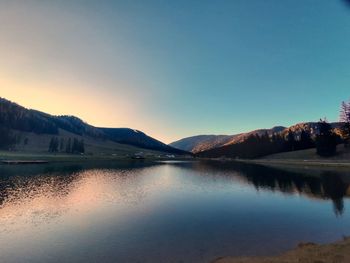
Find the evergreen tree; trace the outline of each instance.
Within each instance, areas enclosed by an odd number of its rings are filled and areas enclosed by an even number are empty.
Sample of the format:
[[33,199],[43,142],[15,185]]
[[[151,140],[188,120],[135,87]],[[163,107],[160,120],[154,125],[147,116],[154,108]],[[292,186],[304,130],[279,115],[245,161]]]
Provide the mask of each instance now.
[[326,156],[324,157],[335,155],[336,151],[337,140],[337,136],[334,133],[330,124],[325,120],[321,119],[318,123],[318,134],[316,137],[316,144],[317,154],[321,156]]
[[73,143],[71,147],[71,153],[78,154],[84,153],[85,152],[85,148],[84,141],[83,139],[79,140],[76,138],[74,138],[73,141]]
[[295,135],[293,131],[289,131],[286,138],[287,140],[287,147],[288,151],[294,151],[296,148],[296,144]]
[[10,147],[16,143],[16,137],[12,134],[10,130],[5,128],[0,127],[0,148],[8,150]]
[[53,142],[54,144],[53,140],[53,136],[50,141],[48,151],[51,152],[52,152],[53,146]]
[[309,132],[304,130],[302,130],[300,134],[299,147],[297,148],[301,149],[299,150],[306,149],[310,148],[314,146],[314,143]]
[[81,153],[85,153],[85,148],[84,141],[82,138],[79,143],[80,148],[79,146],[80,150],[79,148],[80,152]]
[[63,152],[64,150],[64,138],[61,138],[60,141],[60,151]]
[[66,153],[72,153],[71,138],[69,138],[66,144]]
[[58,152],[59,141],[57,137],[52,137],[49,144],[49,150],[47,151],[52,152]]
[[74,154],[79,152],[79,142],[77,138],[74,138],[73,141],[72,148],[71,152],[74,153]]

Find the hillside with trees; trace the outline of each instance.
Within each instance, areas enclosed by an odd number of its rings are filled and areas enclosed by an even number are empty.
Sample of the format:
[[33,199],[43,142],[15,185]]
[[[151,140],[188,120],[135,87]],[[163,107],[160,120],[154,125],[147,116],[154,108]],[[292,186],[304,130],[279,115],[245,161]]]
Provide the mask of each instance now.
[[[262,129],[250,131],[250,132],[232,135],[201,135],[184,138],[180,140],[174,142],[170,144],[171,146],[194,153],[198,153],[216,148],[222,147],[244,142],[246,139],[252,135],[262,136],[266,133],[270,136],[277,134],[286,137],[291,131],[295,136],[297,140],[301,136],[302,132],[306,132],[313,138],[317,137],[316,136],[318,124],[317,122],[305,122],[293,125],[289,127],[278,126],[268,129]],[[331,125],[338,135],[340,131],[340,128],[342,124],[338,122],[331,123]]]
[[301,150],[310,148],[315,147],[315,142],[311,139],[311,135],[306,131],[302,131],[300,136],[296,136],[294,132],[290,132],[284,136],[278,133],[272,134],[271,136],[267,133],[260,136],[257,134],[253,134],[249,136],[242,142],[229,145],[204,151],[196,154],[196,156],[200,157],[215,158],[223,157],[234,158],[239,158],[248,159],[257,158],[268,155],[281,152]]
[[251,134],[242,141],[196,153],[196,157],[214,158],[218,158],[222,157],[231,158],[254,159],[278,153],[298,151],[308,149],[315,148],[315,152],[321,157],[331,157],[337,154],[337,145],[342,144],[348,149],[350,134],[350,101],[348,102],[343,102],[341,106],[340,118],[340,122],[334,123],[329,123],[326,119],[322,119],[318,122],[314,122],[298,124],[282,130],[282,131],[271,134],[267,133],[260,135],[256,133]]
[[[28,109],[3,98],[0,98],[0,149],[10,150],[31,148],[29,149],[43,151],[43,148],[52,153],[62,152],[71,153],[85,153],[84,140],[96,146],[94,149],[104,147],[103,145],[116,148],[123,144],[138,148],[170,153],[177,154],[187,154],[187,152],[169,146],[139,131],[126,128],[99,128],[88,124],[74,116],[55,116],[35,110]],[[35,145],[32,144],[35,140]]]

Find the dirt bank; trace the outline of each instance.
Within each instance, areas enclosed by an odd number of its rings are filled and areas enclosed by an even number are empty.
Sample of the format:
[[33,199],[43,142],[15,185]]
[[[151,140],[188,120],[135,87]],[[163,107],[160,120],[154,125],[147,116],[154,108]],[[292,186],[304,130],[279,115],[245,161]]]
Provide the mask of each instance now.
[[237,257],[239,258],[231,257],[225,257],[214,260],[213,263],[350,263],[350,238],[346,238],[342,241],[325,245],[319,245],[311,243],[307,243],[301,244],[296,248],[281,255],[273,257]]

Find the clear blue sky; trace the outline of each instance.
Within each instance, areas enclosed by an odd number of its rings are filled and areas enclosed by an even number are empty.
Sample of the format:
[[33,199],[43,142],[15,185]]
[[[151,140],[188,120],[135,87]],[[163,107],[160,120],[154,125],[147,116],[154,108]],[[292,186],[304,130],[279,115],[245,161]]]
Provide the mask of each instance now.
[[61,1],[1,0],[0,8],[0,95],[30,107],[56,114],[74,114],[95,125],[115,127],[129,127],[139,129],[166,142],[197,134],[232,134],[259,128],[267,128],[277,125],[289,125],[304,121],[315,121],[325,116],[331,121],[337,121],[340,102],[350,97],[350,7],[341,0],[200,0],[154,1],[150,0],[100,1]]

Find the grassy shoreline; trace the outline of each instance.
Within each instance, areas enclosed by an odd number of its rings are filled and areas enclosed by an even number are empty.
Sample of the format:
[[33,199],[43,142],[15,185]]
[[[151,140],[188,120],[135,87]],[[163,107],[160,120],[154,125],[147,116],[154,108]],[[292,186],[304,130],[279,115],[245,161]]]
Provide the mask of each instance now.
[[[35,161],[39,160],[42,161],[46,161],[50,163],[71,162],[101,161],[132,161],[132,160],[136,161],[138,160],[132,159],[132,155],[128,156],[124,155],[98,154],[91,155],[87,154],[86,155],[70,154],[60,153],[56,154],[41,152],[20,152],[0,151],[0,161],[10,161],[14,160],[27,161]],[[160,161],[169,160],[190,160],[193,158],[184,156],[180,157],[171,158],[164,156],[160,157],[154,154],[145,155],[145,159],[139,160],[140,161],[155,161],[162,160]]]
[[[293,159],[271,158],[268,157],[260,159],[216,159],[200,158],[180,157],[178,156],[174,158],[159,157],[153,154],[151,155],[146,155],[144,160],[151,160],[155,161],[160,160],[215,160],[236,162],[240,162],[250,164],[255,164],[274,167],[287,168],[295,167],[298,168],[302,167],[307,168],[320,168],[325,169],[350,168],[350,159],[334,159],[336,158],[328,159],[323,158],[317,159]],[[19,160],[28,161],[41,160],[51,162],[70,162],[93,161],[109,161],[132,160],[131,156],[106,154],[82,155],[59,153],[55,154],[43,152],[34,152],[0,151],[0,161],[7,160]]]
[[238,159],[240,160],[235,160],[235,161],[247,163],[257,164],[269,166],[300,166],[323,167],[340,168],[342,167],[346,168],[350,168],[350,162],[347,162],[343,160],[328,160],[326,161],[322,160],[316,161],[318,160],[291,160],[287,159],[283,160],[271,159],[258,159],[254,160]]
[[304,150],[295,151],[289,152],[285,152],[271,155],[256,159],[236,159],[235,161],[262,165],[276,167],[298,167],[296,168],[305,167],[327,169],[350,168],[350,149],[347,149],[342,146],[338,146],[337,155],[330,157],[321,157],[316,154],[316,150],[315,148]]
[[303,243],[299,244],[297,248],[291,250],[276,256],[268,257],[224,257],[216,259],[211,263],[345,263],[350,262],[350,238],[344,238],[344,240],[328,244],[322,245],[311,243]]

